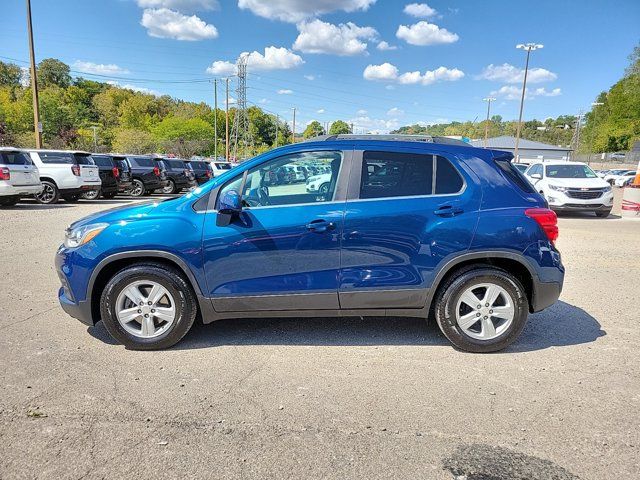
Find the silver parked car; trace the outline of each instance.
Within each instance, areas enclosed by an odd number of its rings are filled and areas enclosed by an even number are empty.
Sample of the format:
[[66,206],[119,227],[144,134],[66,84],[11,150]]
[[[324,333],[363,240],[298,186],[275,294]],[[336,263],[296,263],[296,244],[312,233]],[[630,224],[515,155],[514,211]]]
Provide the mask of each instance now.
[[28,153],[19,149],[4,147],[0,147],[0,207],[7,206],[12,206],[18,203],[21,197],[29,196],[40,193],[43,188],[39,176],[38,168],[34,165]]

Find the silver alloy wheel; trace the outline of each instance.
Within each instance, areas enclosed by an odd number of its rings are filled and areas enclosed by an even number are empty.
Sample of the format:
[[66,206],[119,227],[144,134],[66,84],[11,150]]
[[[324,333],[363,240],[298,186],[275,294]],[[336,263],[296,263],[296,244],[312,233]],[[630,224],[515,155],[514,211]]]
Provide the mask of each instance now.
[[456,306],[456,322],[466,335],[479,340],[492,340],[503,334],[509,327],[513,321],[515,316],[514,302],[510,294],[501,286],[491,283],[480,283],[467,288],[460,297]]
[[94,200],[98,198],[100,194],[100,190],[91,190],[82,194],[82,197],[85,199],[90,200]]
[[173,194],[175,191],[175,186],[173,182],[171,181],[169,181],[166,186],[162,188],[162,192],[165,194]]
[[130,334],[139,338],[154,338],[164,333],[172,326],[176,319],[176,307],[173,297],[166,288],[154,281],[147,280],[133,282],[123,289],[118,296],[115,304],[116,316],[120,325]]
[[51,184],[47,182],[42,182],[43,188],[41,192],[35,195],[36,199],[43,203],[47,204],[52,202],[55,197],[55,187]]
[[132,187],[130,191],[130,195],[138,197],[138,196],[142,196],[144,192],[144,186],[142,182],[140,180],[134,179],[132,183]]

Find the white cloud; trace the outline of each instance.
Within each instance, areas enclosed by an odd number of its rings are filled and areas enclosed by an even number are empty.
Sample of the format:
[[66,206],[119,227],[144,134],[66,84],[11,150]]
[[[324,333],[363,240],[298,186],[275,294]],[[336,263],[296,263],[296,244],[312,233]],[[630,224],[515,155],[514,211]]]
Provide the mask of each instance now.
[[421,21],[410,26],[400,25],[396,33],[397,37],[412,45],[425,46],[440,44],[454,43],[459,39],[458,35],[436,25],[425,21]]
[[398,119],[380,119],[372,118],[366,115],[359,115],[354,118],[348,120],[347,123],[352,123],[356,131],[362,130],[368,133],[377,134],[383,134],[396,129],[400,126]]
[[325,113],[325,109],[321,109],[323,108],[319,109],[315,112],[319,114],[323,114]]
[[377,35],[377,31],[371,27],[360,27],[353,23],[335,25],[317,19],[309,22],[303,22],[297,25],[299,34],[293,45],[293,49],[307,53],[322,54],[333,54],[341,56],[347,56],[361,54],[366,52],[367,44],[363,40],[374,39]]
[[382,42],[379,42],[376,48],[381,51],[387,51],[396,50],[397,48],[397,46],[390,45],[389,43],[385,41],[380,41]]
[[115,64],[98,64],[91,62],[77,60],[72,66],[79,71],[83,73],[103,75],[122,75],[130,73],[127,69],[121,67]]
[[399,73],[397,67],[387,62],[380,65],[368,65],[365,69],[363,73],[363,77],[367,80],[382,81],[393,81],[397,79]]
[[280,95],[288,95],[293,93],[293,91],[289,89],[278,89],[276,93]]
[[[524,78],[524,69],[519,68],[507,63],[500,65],[491,64],[484,68],[482,72],[475,78],[508,83],[522,83]],[[544,68],[531,68],[528,70],[527,83],[539,83],[556,80],[558,75]]]
[[236,65],[230,62],[226,61],[214,61],[211,66],[206,69],[206,72],[217,76],[230,76],[236,74]]
[[367,10],[377,0],[321,0],[317,1],[309,0],[238,0],[238,7],[242,9],[247,9],[251,11],[256,15],[270,19],[275,19],[292,23],[297,23],[301,21],[316,17],[323,14],[339,10],[347,12],[351,12],[359,10]]
[[110,85],[125,89],[156,96],[161,96],[162,94],[155,90],[130,84],[121,84],[116,81],[107,81],[106,83]]
[[[504,85],[500,89],[490,92],[490,95],[501,98],[505,100],[519,100],[522,94],[522,90],[520,87],[512,85]],[[536,97],[553,97],[561,95],[562,93],[560,88],[556,88],[552,90],[547,90],[543,87],[532,90],[527,87],[525,94],[525,99],[532,99]]]
[[313,75],[304,75],[304,78],[310,81],[311,81],[315,80],[315,76]]
[[415,17],[422,18],[427,18],[435,16],[437,13],[437,11],[425,3],[413,3],[405,6],[403,11],[407,14]]
[[191,12],[212,10],[216,10],[219,8],[219,4],[218,0],[137,0],[138,7],[147,8],[166,8],[184,12]]
[[403,84],[414,84],[429,85],[441,81],[456,81],[461,79],[466,75],[462,71],[456,68],[450,69],[442,66],[432,71],[427,70],[423,74],[419,71],[407,72],[400,74],[397,67],[389,63],[385,63],[380,65],[368,65],[363,72],[363,76],[366,80],[387,82]]
[[213,39],[218,37],[218,32],[215,26],[208,24],[195,15],[190,16],[184,15],[176,11],[165,8],[158,9],[145,9],[140,23],[146,28],[149,35],[153,37],[162,38],[169,38],[178,40],[193,41],[208,39]]
[[[257,51],[240,53],[240,57],[247,57],[247,71],[284,70],[294,68],[303,64],[303,59],[298,55],[283,47],[270,46],[265,48],[264,54]],[[236,72],[236,67],[234,63],[219,60],[213,62],[206,70],[209,74],[224,76],[234,75]]]
[[395,117],[404,115],[405,112],[397,107],[393,107],[387,111],[387,115],[390,116]]
[[259,100],[260,105],[261,104],[266,104],[271,102],[266,98],[263,98]]
[[368,113],[367,110],[363,109],[361,109],[356,112],[356,113],[358,116],[362,116],[367,114]]

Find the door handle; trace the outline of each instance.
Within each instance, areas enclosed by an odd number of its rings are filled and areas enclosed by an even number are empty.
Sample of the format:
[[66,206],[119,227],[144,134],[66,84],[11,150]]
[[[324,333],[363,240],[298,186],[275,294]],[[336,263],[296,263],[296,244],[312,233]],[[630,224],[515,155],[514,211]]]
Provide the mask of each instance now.
[[307,230],[314,232],[321,233],[334,229],[335,227],[334,223],[325,221],[327,220],[318,219],[314,220],[306,225]]
[[463,209],[452,205],[443,205],[434,211],[434,214],[439,216],[446,217],[452,217],[463,213]]

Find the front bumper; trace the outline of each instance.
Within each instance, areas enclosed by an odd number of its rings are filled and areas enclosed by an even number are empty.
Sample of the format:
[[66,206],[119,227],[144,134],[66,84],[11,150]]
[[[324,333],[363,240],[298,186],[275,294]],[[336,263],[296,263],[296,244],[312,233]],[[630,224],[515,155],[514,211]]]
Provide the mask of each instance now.
[[575,212],[586,211],[590,212],[599,211],[610,211],[613,207],[610,203],[609,205],[605,204],[597,203],[579,204],[567,203],[569,204],[557,205],[549,205],[550,209],[551,209],[557,212]]
[[606,192],[596,198],[588,199],[575,198],[563,192],[548,190],[545,197],[549,204],[549,208],[555,211],[570,211],[574,212],[583,211],[604,211],[611,210],[613,206],[613,191]]
[[[82,295],[86,295],[72,288],[72,277],[88,278],[90,274],[90,270],[83,268],[78,265],[74,265],[70,257],[73,254],[62,246],[58,250],[55,257],[55,268],[61,284],[58,293],[58,298],[61,306],[67,314],[87,325],[94,325],[94,320],[91,311],[91,305],[89,299],[78,299]],[[85,280],[81,282],[85,285]]]

